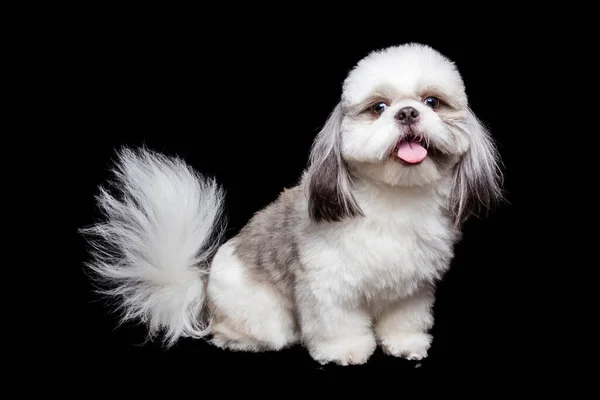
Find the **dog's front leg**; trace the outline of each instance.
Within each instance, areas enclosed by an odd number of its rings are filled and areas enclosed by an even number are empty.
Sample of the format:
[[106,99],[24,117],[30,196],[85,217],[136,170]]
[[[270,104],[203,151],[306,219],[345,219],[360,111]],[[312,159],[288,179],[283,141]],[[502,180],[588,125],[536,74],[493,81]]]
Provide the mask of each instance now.
[[378,341],[386,354],[409,359],[416,360],[427,357],[432,338],[428,331],[434,323],[432,311],[434,300],[434,289],[430,284],[411,296],[395,303],[378,316],[375,322],[375,330]]
[[313,359],[322,364],[326,364],[332,362],[339,365],[356,365],[366,363],[375,350],[377,345],[371,326],[371,318],[367,310],[350,306],[332,296],[330,292],[307,291],[297,296],[301,325],[303,342],[308,349]]

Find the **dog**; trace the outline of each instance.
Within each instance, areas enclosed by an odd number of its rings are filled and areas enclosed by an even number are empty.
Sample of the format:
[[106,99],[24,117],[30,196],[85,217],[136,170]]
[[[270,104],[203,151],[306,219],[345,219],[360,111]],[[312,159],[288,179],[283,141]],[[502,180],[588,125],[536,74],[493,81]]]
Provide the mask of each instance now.
[[350,70],[342,85],[340,98],[311,145],[308,164],[294,187],[285,190],[270,204],[252,216],[238,234],[225,241],[225,191],[215,179],[202,175],[178,157],[169,157],[144,147],[120,149],[109,188],[100,186],[97,201],[103,219],[81,230],[91,244],[86,268],[102,285],[100,293],[116,301],[122,320],[143,322],[150,338],[160,336],[166,349],[183,337],[203,339],[215,346],[234,351],[277,351],[300,343],[319,364],[357,365],[366,363],[379,345],[387,355],[415,360],[427,357],[430,348],[436,285],[448,270],[465,220],[489,210],[501,200],[503,176],[499,152],[491,134],[469,107],[463,79],[453,61],[428,45],[409,43],[371,51]]

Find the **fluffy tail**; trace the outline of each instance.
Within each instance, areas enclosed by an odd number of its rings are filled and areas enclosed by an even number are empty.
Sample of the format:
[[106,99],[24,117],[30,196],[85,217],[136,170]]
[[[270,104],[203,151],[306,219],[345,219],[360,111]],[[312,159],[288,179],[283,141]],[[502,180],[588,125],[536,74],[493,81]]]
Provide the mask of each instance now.
[[122,311],[122,322],[132,320],[146,324],[150,338],[162,332],[165,345],[169,347],[182,337],[201,338],[208,334],[210,327],[203,317],[205,302],[204,277],[224,231],[222,220],[224,193],[217,183],[200,175],[178,158],[171,158],[143,149],[136,150],[126,149],[119,153],[114,173],[116,178],[109,184],[116,192],[111,194],[101,186],[97,200],[104,217],[103,221],[81,230],[90,239],[92,260],[86,264],[102,285],[101,293],[116,301],[117,309]]

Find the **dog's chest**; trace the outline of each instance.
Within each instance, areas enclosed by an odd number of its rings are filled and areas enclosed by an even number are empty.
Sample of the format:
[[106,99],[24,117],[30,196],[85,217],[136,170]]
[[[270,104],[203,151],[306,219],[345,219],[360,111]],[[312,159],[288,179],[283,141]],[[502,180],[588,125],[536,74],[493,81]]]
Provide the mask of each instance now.
[[366,217],[346,222],[337,228],[324,233],[320,240],[315,241],[311,259],[314,260],[318,273],[314,276],[330,285],[330,290],[350,299],[366,298],[375,301],[392,300],[409,295],[424,282],[431,281],[439,277],[447,268],[453,255],[454,234],[447,221],[436,208],[420,205],[413,207],[381,208],[369,211]]

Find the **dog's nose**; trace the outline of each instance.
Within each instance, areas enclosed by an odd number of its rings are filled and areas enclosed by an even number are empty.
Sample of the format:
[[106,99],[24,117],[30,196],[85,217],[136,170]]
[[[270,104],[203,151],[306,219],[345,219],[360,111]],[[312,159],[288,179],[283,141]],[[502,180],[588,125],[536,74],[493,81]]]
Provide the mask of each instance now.
[[396,119],[397,119],[403,124],[411,124],[415,122],[419,115],[419,112],[413,107],[403,107],[396,115]]

